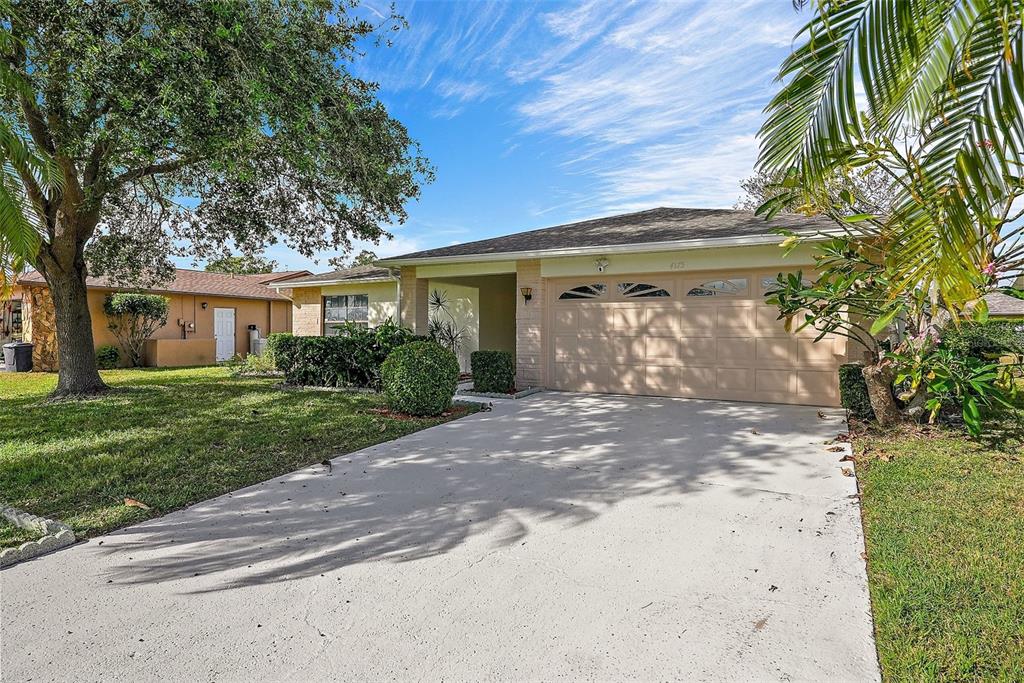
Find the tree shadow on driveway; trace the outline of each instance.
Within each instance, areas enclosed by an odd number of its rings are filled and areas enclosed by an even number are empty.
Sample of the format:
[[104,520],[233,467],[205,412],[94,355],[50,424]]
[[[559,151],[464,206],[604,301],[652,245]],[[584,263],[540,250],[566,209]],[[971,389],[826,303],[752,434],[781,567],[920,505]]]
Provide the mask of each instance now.
[[522,542],[541,525],[586,525],[620,502],[639,497],[699,494],[711,487],[725,487],[732,496],[751,496],[767,490],[784,497],[811,495],[837,498],[849,492],[836,467],[821,467],[821,442],[842,429],[838,410],[820,420],[816,408],[637,397],[548,394],[496,405],[492,412],[481,413],[334,459],[331,469],[317,465],[106,536],[101,550],[110,556],[109,578],[121,583],[150,583],[218,574],[214,588],[207,581],[199,592],[286,581],[368,562],[404,562],[443,554],[483,534],[496,548]]

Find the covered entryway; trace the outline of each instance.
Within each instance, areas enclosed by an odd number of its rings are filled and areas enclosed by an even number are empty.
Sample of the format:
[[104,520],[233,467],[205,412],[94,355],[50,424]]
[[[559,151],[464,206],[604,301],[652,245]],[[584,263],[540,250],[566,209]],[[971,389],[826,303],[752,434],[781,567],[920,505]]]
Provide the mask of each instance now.
[[787,333],[774,308],[763,303],[765,291],[773,287],[777,272],[736,271],[724,272],[617,275],[548,280],[548,374],[550,387],[565,390],[646,395],[676,396],[816,405],[839,405],[837,367],[846,360],[846,344],[842,338],[827,338],[815,343],[813,330],[794,335]]

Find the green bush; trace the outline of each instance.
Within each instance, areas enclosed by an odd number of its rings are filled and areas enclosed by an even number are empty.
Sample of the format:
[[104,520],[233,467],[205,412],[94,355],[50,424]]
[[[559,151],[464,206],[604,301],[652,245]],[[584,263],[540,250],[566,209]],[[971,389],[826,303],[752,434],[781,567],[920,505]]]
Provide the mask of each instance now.
[[514,354],[508,351],[488,350],[478,350],[471,354],[471,368],[474,390],[479,392],[500,393],[513,393],[515,386],[515,363]]
[[267,340],[265,354],[269,356],[277,369],[283,371],[282,363],[289,364],[291,358],[290,354],[294,346],[293,341],[295,338],[292,333],[272,333],[267,336]]
[[99,369],[113,369],[117,367],[120,360],[120,351],[116,346],[110,345],[103,345],[96,349],[96,361]]
[[874,419],[874,413],[870,403],[866,382],[862,373],[863,365],[850,363],[841,365],[839,369],[839,379],[841,403],[843,407],[847,409],[853,417],[862,420],[869,420]]
[[158,295],[119,292],[108,295],[104,300],[103,307],[108,323],[108,327],[118,340],[125,351],[132,366],[142,365],[145,343],[157,329],[166,324],[169,311],[170,300],[166,297]]
[[456,354],[432,341],[417,341],[398,347],[387,358],[382,366],[383,386],[388,405],[394,411],[417,416],[432,416],[440,414],[450,407],[459,377],[459,366]]
[[1024,322],[1018,321],[991,320],[985,323],[964,323],[958,328],[950,326],[943,331],[941,347],[957,355],[983,359],[989,359],[1004,354],[1024,354]]
[[351,324],[341,326],[338,336],[322,337],[299,337],[283,334],[273,334],[268,337],[268,349],[278,370],[284,373],[287,382],[298,385],[363,387],[378,389],[381,385],[381,365],[393,350],[412,341],[415,337],[409,330],[399,327],[390,321],[376,328],[370,329]]

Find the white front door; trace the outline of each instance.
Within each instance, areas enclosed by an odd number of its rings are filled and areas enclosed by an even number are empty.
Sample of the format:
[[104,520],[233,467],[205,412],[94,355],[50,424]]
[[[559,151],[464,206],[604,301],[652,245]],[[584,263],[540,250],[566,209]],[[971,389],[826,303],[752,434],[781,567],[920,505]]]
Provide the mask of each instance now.
[[214,308],[214,329],[216,344],[216,358],[217,362],[227,360],[234,356],[235,352],[235,310],[231,308]]

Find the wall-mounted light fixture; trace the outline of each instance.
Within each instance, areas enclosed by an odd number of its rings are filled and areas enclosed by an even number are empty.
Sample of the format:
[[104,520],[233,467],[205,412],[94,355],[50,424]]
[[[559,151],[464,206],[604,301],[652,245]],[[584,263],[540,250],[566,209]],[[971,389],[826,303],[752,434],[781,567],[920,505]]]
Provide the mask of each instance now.
[[524,304],[528,302],[532,299],[532,287],[521,287],[520,290],[524,300]]
[[608,266],[609,262],[607,258],[602,257],[595,261],[595,265],[598,271],[603,273]]
[[206,302],[202,302],[201,304],[201,308],[205,311],[208,307],[208,303]]

